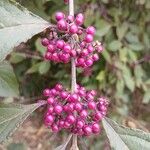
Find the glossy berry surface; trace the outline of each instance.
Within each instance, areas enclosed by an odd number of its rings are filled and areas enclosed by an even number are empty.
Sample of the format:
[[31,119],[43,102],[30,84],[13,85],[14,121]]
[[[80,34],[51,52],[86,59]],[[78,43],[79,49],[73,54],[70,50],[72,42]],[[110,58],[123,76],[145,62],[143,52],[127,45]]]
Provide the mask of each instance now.
[[81,13],[77,14],[75,17],[71,15],[67,16],[62,12],[57,12],[55,15],[56,25],[52,27],[50,27],[50,33],[44,38],[43,38],[41,42],[43,46],[47,48],[47,50],[44,57],[46,60],[52,61],[56,63],[69,63],[71,60],[71,58],[75,58],[76,62],[75,62],[77,67],[83,68],[87,68],[91,67],[94,63],[100,59],[99,54],[103,51],[103,47],[101,43],[97,41],[95,43],[94,38],[94,36],[96,32],[96,29],[92,26],[90,26],[86,28],[83,27],[84,21],[84,15]]
[[107,112],[108,102],[106,98],[102,97],[98,97],[97,92],[94,90],[87,90],[83,87],[78,85],[77,86],[76,92],[72,93],[72,92],[66,90],[62,85],[63,84],[57,83],[54,88],[50,89],[48,88],[43,91],[43,93],[47,100],[47,110],[45,114],[44,121],[46,126],[50,128],[52,132],[58,132],[64,129],[65,130],[74,134],[76,134],[80,136],[89,136],[95,134],[99,134],[101,131],[100,123],[102,119],[106,114]]

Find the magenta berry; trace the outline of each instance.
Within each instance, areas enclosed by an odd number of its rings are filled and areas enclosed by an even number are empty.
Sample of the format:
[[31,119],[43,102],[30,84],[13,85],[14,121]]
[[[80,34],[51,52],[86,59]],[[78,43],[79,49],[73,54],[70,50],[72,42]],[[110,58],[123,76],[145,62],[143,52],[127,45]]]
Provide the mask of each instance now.
[[92,26],[91,26],[86,29],[86,33],[89,34],[94,35],[95,33],[95,28]]
[[94,123],[92,126],[92,131],[95,135],[96,134],[100,133],[100,127],[98,123]]
[[63,49],[64,45],[64,41],[62,40],[58,40],[56,43],[56,47],[59,49]]
[[89,34],[88,33],[85,37],[85,42],[88,43],[92,42],[93,40],[93,35]]
[[83,129],[86,136],[88,136],[92,134],[92,130],[90,126],[84,126]]
[[53,97],[49,97],[47,100],[47,103],[50,105],[52,105],[55,101]]
[[69,32],[72,34],[73,34],[77,33],[78,29],[77,25],[74,24],[70,26]]
[[73,124],[76,120],[74,116],[73,115],[69,115],[67,118],[67,122],[70,122],[68,123]]
[[42,39],[42,42],[41,42],[43,46],[47,46],[49,44],[49,40],[46,38]]
[[52,131],[54,132],[58,132],[59,130],[59,129],[58,125],[54,124],[51,126]]
[[89,136],[93,134],[97,134],[100,133],[101,129],[100,128],[99,123],[106,114],[108,105],[108,100],[107,102],[106,98],[102,97],[97,98],[97,92],[94,90],[87,90],[83,87],[79,85],[78,84],[75,92],[72,92],[68,91],[61,85],[63,84],[57,83],[54,88],[50,89],[49,88],[45,89],[43,93],[47,98],[47,104],[48,106],[44,121],[46,126],[50,127],[53,133],[54,132],[58,132],[63,129],[67,130],[72,133],[75,134],[82,136]]
[[84,125],[85,124],[84,121],[80,120],[78,120],[76,124],[77,128],[81,129]]
[[95,42],[93,41],[96,30],[93,26],[89,26],[88,28],[84,29],[82,26],[84,22],[84,15],[81,13],[77,14],[75,17],[71,15],[67,16],[65,16],[65,14],[61,12],[57,12],[55,16],[57,23],[57,25],[53,27],[50,27],[50,33],[48,37],[43,38],[42,43],[43,46],[47,47],[47,50],[45,55],[44,56],[45,59],[48,60],[58,63],[65,63],[65,64],[70,62],[72,58],[74,58],[78,61],[76,61],[76,66],[82,68],[87,68],[91,67],[94,63],[95,62],[99,60],[99,55],[97,55],[103,51],[103,47],[101,43],[97,41]]
[[57,114],[61,114],[63,110],[62,106],[58,105],[57,104],[54,108],[54,112]]
[[[54,88],[50,89],[48,88],[43,91],[43,95],[47,98],[47,111],[45,114],[45,119],[44,121],[46,126],[50,128],[52,132],[58,132],[63,129],[77,135],[84,136],[89,136],[93,134],[97,134],[100,133],[100,128],[99,124],[102,119],[107,113],[108,101],[103,97],[98,97],[96,90],[87,90],[78,84],[75,90],[71,92],[65,89],[62,85],[58,83]],[[55,17],[57,26],[50,27],[50,30],[48,36],[42,39],[42,45],[46,47],[47,50],[44,56],[45,59],[57,63],[69,63],[73,58],[75,61],[75,65],[78,67],[83,68],[85,75],[89,69],[92,75],[91,67],[94,63],[99,60],[99,54],[104,50],[102,45],[99,41],[93,42],[96,31],[92,25],[85,29],[83,25],[84,23],[84,15],[81,13],[77,14],[75,17],[70,15],[65,17],[65,14],[61,12],[56,12]],[[65,3],[68,3],[68,0],[64,0]]]
[[56,20],[58,21],[65,18],[65,17],[64,13],[60,12],[57,12],[55,15]]
[[57,28],[61,31],[66,31],[67,29],[67,22],[63,19],[57,22]]
[[94,110],[96,107],[96,103],[93,101],[92,101],[88,103],[88,108],[92,110]]
[[48,117],[47,115],[45,121],[47,125],[51,125],[54,121],[54,117],[52,115],[48,115]]
[[82,25],[84,21],[84,17],[82,13],[81,13],[77,15],[75,21],[76,24],[78,25]]
[[82,109],[82,104],[80,102],[76,102],[78,103],[75,103],[74,108],[77,112],[80,112]]

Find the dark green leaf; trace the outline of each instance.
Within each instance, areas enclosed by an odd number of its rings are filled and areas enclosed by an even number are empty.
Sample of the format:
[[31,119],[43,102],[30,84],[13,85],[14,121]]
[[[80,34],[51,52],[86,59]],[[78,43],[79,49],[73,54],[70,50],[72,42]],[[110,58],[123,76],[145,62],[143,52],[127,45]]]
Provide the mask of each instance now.
[[9,63],[7,62],[1,62],[0,65],[0,96],[3,97],[10,97],[17,96],[19,93],[19,86],[14,73],[13,70],[13,69]]
[[1,104],[0,107],[0,143],[5,141],[13,132],[18,126],[22,124],[27,117],[35,110],[39,107],[45,104],[45,101],[33,104],[28,105],[12,104]]
[[107,35],[107,33],[111,27],[111,25],[107,22],[105,20],[101,20],[97,22],[96,26],[98,30],[97,29],[96,35],[99,36],[104,36],[106,33]]
[[128,25],[125,21],[122,25],[121,23],[121,26],[118,26],[116,31],[117,33],[117,37],[118,35],[119,40],[123,40],[122,39],[127,31],[128,29]]
[[50,62],[46,61],[42,62],[41,61],[39,68],[39,72],[40,74],[44,74],[47,73],[50,68]]
[[49,23],[45,21],[44,20],[28,11],[17,3],[14,2],[10,0],[1,0],[0,3],[0,43],[1,41],[0,48],[0,61],[1,61],[12,51],[14,47],[18,45],[22,42],[25,42],[30,38],[36,34],[42,31],[49,26]]
[[144,93],[143,102],[144,104],[148,104],[150,101],[150,90],[148,90]]
[[150,133],[147,133],[143,131],[136,129],[127,128],[119,125],[115,122],[108,118],[104,118],[102,122],[103,122],[103,125],[110,142],[112,149],[117,150],[149,150],[150,148]]
[[116,40],[112,41],[108,46],[109,50],[114,51],[116,51],[120,49],[122,45],[122,43],[120,41]]

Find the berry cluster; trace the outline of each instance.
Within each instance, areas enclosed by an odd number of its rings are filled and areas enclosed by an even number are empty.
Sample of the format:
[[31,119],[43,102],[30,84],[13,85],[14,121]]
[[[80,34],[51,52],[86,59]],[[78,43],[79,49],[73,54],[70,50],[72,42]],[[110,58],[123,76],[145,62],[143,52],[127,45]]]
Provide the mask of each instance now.
[[58,132],[63,129],[65,129],[69,131],[74,134],[76,134],[82,136],[88,136],[92,134],[96,134],[100,133],[101,129],[99,125],[99,123],[106,114],[108,103],[108,101],[103,97],[98,98],[95,90],[86,90],[85,88],[78,85],[76,91],[72,93],[63,88],[64,87],[60,84],[56,84],[55,88],[49,89],[45,89],[43,92],[44,96],[46,96],[48,105],[47,111],[45,117],[45,124],[48,128],[49,126],[53,132]]
[[89,26],[88,28],[84,29],[82,26],[84,22],[84,17],[82,13],[77,14],[76,17],[69,15],[70,16],[65,16],[65,14],[61,12],[57,12],[55,16],[56,22],[57,20],[57,25],[52,27],[51,27],[49,36],[43,39],[42,40],[42,45],[48,48],[47,49],[45,56],[45,60],[50,60],[55,62],[59,62],[66,63],[70,62],[71,58],[75,58],[77,67],[86,68],[92,66],[94,62],[99,60],[99,56],[98,53],[102,53],[103,47],[101,43],[97,41],[95,42],[93,41],[96,30],[93,26]]

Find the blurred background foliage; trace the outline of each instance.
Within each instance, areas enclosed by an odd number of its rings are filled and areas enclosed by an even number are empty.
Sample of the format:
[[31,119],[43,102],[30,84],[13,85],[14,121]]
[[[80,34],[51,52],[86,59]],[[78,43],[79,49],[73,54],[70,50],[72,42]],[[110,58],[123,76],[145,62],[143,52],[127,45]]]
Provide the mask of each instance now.
[[[149,117],[150,109],[149,110],[150,102],[150,29],[150,0],[75,0],[75,9],[76,13],[81,12],[85,13],[85,26],[93,25],[97,28],[96,39],[100,41],[104,44],[105,49],[101,57],[100,61],[96,63],[92,69],[83,71],[78,69],[77,81],[88,88],[93,88],[98,90],[100,94],[108,97],[110,101],[110,107],[108,115],[114,120],[121,121],[127,126],[141,128],[144,130],[149,130],[148,122],[150,121],[150,115]],[[51,87],[58,82],[63,83],[66,87],[70,87],[70,65],[56,64],[43,61],[42,57],[45,51],[45,49],[41,46],[40,39],[44,36],[44,32],[30,39],[26,44],[23,43],[15,49],[15,50],[8,59],[13,64],[20,86],[21,94],[23,98],[22,101],[33,102],[42,97],[42,90],[47,87]],[[34,13],[51,22],[51,23],[55,23],[54,18],[55,11],[63,11],[67,14],[68,10],[67,5],[64,5],[63,0],[15,0],[17,1]],[[97,149],[103,143],[99,142],[90,149]]]

